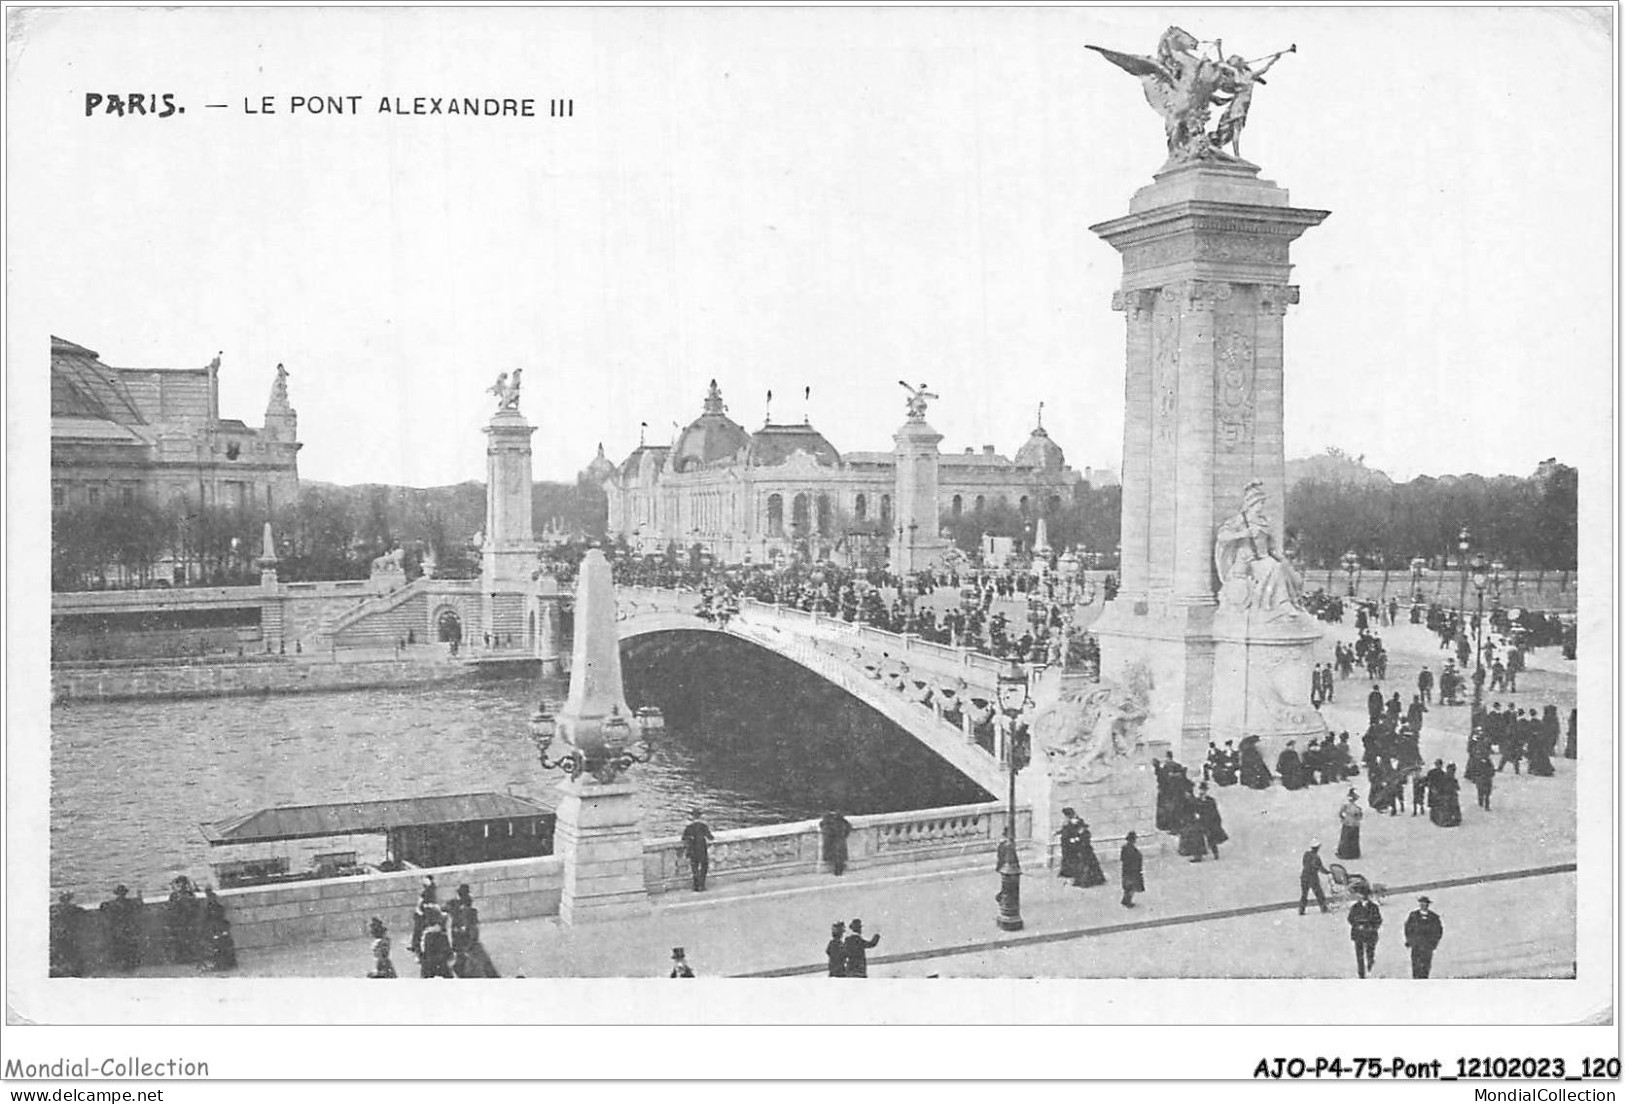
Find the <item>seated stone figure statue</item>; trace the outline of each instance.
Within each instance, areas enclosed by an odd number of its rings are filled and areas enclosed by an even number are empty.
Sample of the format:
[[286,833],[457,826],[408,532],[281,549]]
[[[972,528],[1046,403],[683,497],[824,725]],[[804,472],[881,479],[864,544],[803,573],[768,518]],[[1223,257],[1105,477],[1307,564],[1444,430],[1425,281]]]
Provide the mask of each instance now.
[[1294,570],[1278,555],[1272,530],[1264,510],[1265,494],[1262,482],[1255,480],[1245,485],[1241,510],[1221,525],[1217,531],[1214,556],[1219,580],[1221,605],[1239,609],[1250,609],[1282,616],[1301,611],[1302,585]]

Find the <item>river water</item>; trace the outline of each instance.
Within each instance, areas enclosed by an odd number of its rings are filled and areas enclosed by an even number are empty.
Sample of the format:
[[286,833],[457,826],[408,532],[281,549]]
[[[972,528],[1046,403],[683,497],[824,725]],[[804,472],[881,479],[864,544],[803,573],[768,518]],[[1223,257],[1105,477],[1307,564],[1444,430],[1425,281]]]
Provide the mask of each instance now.
[[[159,893],[178,871],[208,881],[211,852],[198,825],[270,807],[507,790],[549,802],[559,776],[540,767],[527,723],[540,697],[565,698],[565,681],[511,675],[408,688],[281,696],[70,704],[52,712],[51,882],[91,903],[122,881],[136,892]],[[889,812],[982,800],[989,796],[883,718],[796,665],[737,641],[695,633],[648,637],[625,650],[628,696],[634,705],[655,704],[667,712],[668,730],[651,764],[635,767],[646,836],[676,835],[696,804],[714,828],[744,827],[818,816],[831,806],[849,813]]]

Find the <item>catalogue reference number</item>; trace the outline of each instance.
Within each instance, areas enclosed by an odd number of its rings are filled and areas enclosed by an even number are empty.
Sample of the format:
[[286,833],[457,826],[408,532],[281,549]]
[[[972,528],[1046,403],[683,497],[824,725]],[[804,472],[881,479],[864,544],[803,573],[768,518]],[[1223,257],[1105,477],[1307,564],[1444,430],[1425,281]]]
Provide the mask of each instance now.
[[1454,1059],[1454,1069],[1441,1060],[1410,1060],[1403,1058],[1320,1058],[1261,1058],[1253,1069],[1254,1079],[1370,1079],[1449,1080],[1482,1078],[1505,1079],[1619,1079],[1621,1070],[1619,1058],[1582,1058],[1579,1070],[1571,1070],[1565,1058],[1501,1057],[1463,1057]]

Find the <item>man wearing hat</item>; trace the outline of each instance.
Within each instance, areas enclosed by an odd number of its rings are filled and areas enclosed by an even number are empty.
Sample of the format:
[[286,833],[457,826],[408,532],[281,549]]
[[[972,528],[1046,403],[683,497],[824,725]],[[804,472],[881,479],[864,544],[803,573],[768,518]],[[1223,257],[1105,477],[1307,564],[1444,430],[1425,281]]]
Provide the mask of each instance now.
[[693,890],[697,892],[704,890],[709,868],[709,846],[714,838],[712,831],[702,818],[701,810],[695,809],[692,813],[692,819],[682,833],[683,848],[691,870]]
[[125,971],[133,971],[139,964],[139,914],[143,904],[139,900],[130,898],[128,888],[121,884],[114,888],[112,898],[100,904],[100,910],[107,913],[110,950],[115,965]]
[[1425,979],[1430,977],[1432,957],[1437,945],[1442,941],[1443,931],[1442,921],[1437,914],[1431,911],[1431,900],[1426,896],[1420,896],[1418,900],[1419,907],[1408,916],[1404,928],[1405,942],[1411,953],[1413,979]]
[[1128,831],[1120,851],[1120,870],[1123,893],[1121,902],[1124,907],[1131,908],[1136,907],[1133,898],[1136,892],[1145,892],[1146,888],[1143,876],[1143,856],[1136,846],[1137,836],[1136,831]]
[[866,952],[878,944],[880,937],[878,933],[871,938],[866,939],[863,934],[863,925],[861,919],[854,918],[849,925],[849,932],[844,939],[845,963],[845,977],[867,978],[867,961]]
[[1356,956],[1358,975],[1363,980],[1367,975],[1367,971],[1374,968],[1374,958],[1382,920],[1380,909],[1363,885],[1354,890],[1359,899],[1348,910],[1347,918]]
[[78,977],[84,975],[84,965],[80,945],[81,914],[85,911],[75,903],[72,892],[62,891],[50,909],[49,920],[49,977]]
[[1300,891],[1299,916],[1305,915],[1309,896],[1312,892],[1323,914],[1329,912],[1327,901],[1320,879],[1320,875],[1329,873],[1323,863],[1319,851],[1321,842],[1314,840],[1303,854],[1300,878]]
[[846,977],[845,932],[845,922],[835,921],[831,926],[831,936],[826,948],[826,954],[828,961],[828,976],[833,978]]
[[674,978],[695,978],[694,973],[687,962],[685,949],[681,947],[675,947],[672,951],[672,969],[669,977]]

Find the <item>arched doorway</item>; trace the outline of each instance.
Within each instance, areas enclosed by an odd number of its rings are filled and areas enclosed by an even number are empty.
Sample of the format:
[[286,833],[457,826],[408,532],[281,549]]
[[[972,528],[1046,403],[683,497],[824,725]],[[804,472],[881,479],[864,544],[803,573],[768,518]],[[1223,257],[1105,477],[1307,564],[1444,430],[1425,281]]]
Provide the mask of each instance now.
[[443,643],[460,643],[463,633],[460,617],[456,611],[448,608],[442,611],[436,619],[436,627],[437,639]]

